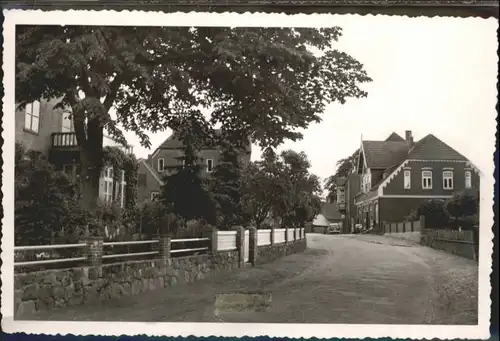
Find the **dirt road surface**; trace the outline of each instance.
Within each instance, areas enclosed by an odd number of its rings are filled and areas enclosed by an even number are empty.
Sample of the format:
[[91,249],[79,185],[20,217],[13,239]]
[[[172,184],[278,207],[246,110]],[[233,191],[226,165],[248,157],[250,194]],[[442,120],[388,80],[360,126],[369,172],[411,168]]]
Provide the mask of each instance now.
[[[391,324],[477,324],[477,263],[425,247],[374,235],[326,235],[308,234],[308,249],[303,253],[291,255],[268,264],[243,269],[194,283],[162,289],[103,303],[98,306],[82,306],[51,311],[29,318],[40,320],[189,322],[306,323]],[[235,311],[235,307],[216,305],[218,295],[236,293],[255,294],[253,303],[241,303],[240,311]],[[259,302],[260,293],[269,295],[267,303]]]

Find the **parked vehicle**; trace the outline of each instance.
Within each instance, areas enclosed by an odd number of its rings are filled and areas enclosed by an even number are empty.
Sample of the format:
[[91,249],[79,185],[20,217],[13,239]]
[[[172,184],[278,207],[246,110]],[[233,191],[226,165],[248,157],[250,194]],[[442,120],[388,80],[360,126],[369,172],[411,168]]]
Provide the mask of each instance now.
[[334,223],[329,225],[327,232],[329,234],[340,234],[342,229],[342,227],[340,223]]

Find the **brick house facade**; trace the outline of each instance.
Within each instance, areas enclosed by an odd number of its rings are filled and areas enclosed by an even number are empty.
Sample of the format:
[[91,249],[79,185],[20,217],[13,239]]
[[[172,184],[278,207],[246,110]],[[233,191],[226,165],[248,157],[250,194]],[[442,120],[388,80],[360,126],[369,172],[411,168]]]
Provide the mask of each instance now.
[[[18,109],[16,104],[15,121],[15,133],[16,141],[20,143],[27,149],[38,151],[46,155],[57,170],[65,172],[76,184],[81,172],[79,153],[76,137],[70,115],[70,111],[53,107],[58,103],[58,99],[37,101],[27,105],[25,109]],[[126,183],[123,172],[121,178],[116,181],[112,178],[112,169],[108,167],[103,169],[99,184],[99,196],[101,200],[106,201],[116,200],[123,207],[126,199],[124,196]],[[103,141],[104,146],[114,146],[120,148],[128,153],[133,153],[130,146],[124,147],[109,137],[105,137]],[[114,187],[115,193],[111,195]]]
[[337,198],[336,202],[339,212],[344,215],[343,224],[343,233],[350,233],[354,232],[354,228],[356,223],[357,211],[355,200],[355,196],[359,193],[360,189],[360,177],[354,169],[348,175],[347,177],[340,179],[337,184]]
[[[183,143],[175,133],[173,133],[146,159],[140,159],[138,174],[139,201],[145,201],[154,199],[160,192],[164,176],[174,171],[173,167],[177,167],[182,166],[183,162],[184,151]],[[202,167],[201,176],[208,176],[220,162],[221,156],[221,150],[213,146],[205,146],[196,152]],[[251,154],[251,144],[250,139],[247,146],[239,156],[240,164],[245,165],[250,162]]]
[[404,219],[425,200],[432,199],[444,199],[451,198],[454,192],[469,188],[479,188],[479,171],[468,159],[433,135],[429,134],[417,142],[413,142],[411,131],[406,131],[405,139],[394,133],[385,141],[362,141],[356,171],[360,178],[360,192],[355,197],[356,213],[356,223],[362,224],[365,228],[369,227],[378,228],[381,222],[398,222]]

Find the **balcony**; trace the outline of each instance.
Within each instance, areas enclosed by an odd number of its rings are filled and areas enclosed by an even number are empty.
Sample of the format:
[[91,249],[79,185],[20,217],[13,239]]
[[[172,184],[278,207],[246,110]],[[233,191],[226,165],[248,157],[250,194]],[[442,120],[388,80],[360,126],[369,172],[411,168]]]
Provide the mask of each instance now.
[[[52,133],[52,145],[53,149],[60,150],[69,150],[71,151],[78,150],[78,145],[76,135],[74,132],[59,132],[57,133]],[[105,136],[103,140],[103,146],[111,146],[119,148],[124,152],[128,154],[132,154],[134,149],[130,146],[124,146],[120,144],[111,138],[106,136]]]
[[71,132],[61,132],[59,133],[52,133],[52,147],[55,148],[63,148],[74,149],[78,148],[77,140],[76,138],[76,134]]

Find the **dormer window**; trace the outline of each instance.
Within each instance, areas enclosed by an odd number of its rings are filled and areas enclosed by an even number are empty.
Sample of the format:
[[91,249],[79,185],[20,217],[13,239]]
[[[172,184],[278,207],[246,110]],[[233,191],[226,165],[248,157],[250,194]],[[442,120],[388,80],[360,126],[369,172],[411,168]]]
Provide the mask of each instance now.
[[158,172],[163,172],[164,170],[164,160],[163,158],[159,158],[157,162],[158,164],[157,163],[157,168]]

